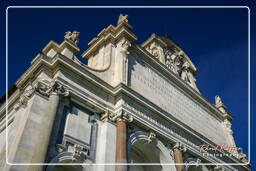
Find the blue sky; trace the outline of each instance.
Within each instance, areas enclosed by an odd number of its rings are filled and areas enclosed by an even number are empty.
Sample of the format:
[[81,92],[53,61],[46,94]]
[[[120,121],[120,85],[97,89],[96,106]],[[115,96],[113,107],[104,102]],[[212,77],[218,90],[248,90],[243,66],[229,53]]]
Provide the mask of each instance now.
[[[220,95],[223,101],[234,118],[232,122],[234,134],[237,146],[242,147],[247,154],[248,150],[248,64],[248,11],[246,8],[226,9],[214,9],[210,8],[202,9],[157,9],[153,8],[149,9],[128,9],[120,8],[118,9],[10,9],[8,21],[9,23],[9,54],[8,58],[9,62],[9,69],[8,74],[9,82],[9,86],[14,83],[29,66],[31,61],[43,48],[50,40],[54,40],[60,43],[63,39],[64,33],[68,31],[76,30],[80,31],[80,39],[79,46],[81,50],[80,54],[88,48],[87,43],[105,27],[111,24],[116,24],[118,16],[120,13],[129,15],[129,23],[134,27],[133,31],[139,38],[138,43],[142,43],[145,40],[153,33],[161,34],[165,33],[185,51],[198,69],[197,82],[198,87],[204,97],[213,104],[215,95]],[[0,91],[1,96],[5,91],[5,86],[1,84]],[[4,43],[1,41],[1,48]]]

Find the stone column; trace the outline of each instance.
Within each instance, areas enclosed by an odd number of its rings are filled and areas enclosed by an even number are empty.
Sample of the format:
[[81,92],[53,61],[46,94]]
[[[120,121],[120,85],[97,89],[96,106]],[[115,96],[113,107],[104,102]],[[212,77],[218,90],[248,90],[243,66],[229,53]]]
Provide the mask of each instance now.
[[[128,122],[132,122],[133,118],[129,114],[122,110],[121,110],[116,113],[106,112],[101,118],[101,120],[109,120],[115,123],[116,123],[116,163],[118,164],[127,163],[127,128]],[[116,165],[116,171],[127,171],[127,165]]]
[[174,162],[180,165],[175,165],[177,171],[184,171],[183,159],[182,152],[185,152],[186,150],[186,148],[179,142],[177,143],[173,146],[173,154]]
[[[8,156],[8,162],[13,163],[44,163],[47,152],[53,126],[59,102],[59,95],[67,96],[68,92],[62,85],[56,82],[54,84],[44,81],[39,81],[33,89],[35,93],[34,94],[30,101],[26,111],[23,117],[24,119],[19,121],[19,130],[15,138],[15,142],[8,147],[9,151]],[[22,171],[22,170],[31,171],[38,170],[42,170],[42,166],[38,165],[27,165],[21,168],[18,166],[12,165],[6,167],[6,171],[9,170],[14,170],[16,169]]]
[[[113,118],[116,122],[117,135],[116,136],[116,163],[118,164],[123,163],[127,163],[127,128],[128,122],[132,122],[133,118],[125,112],[121,110],[121,111],[118,112]],[[127,171],[127,165],[116,165],[116,171]]]
[[[117,135],[116,144],[116,163],[127,163],[127,121],[121,119],[116,122]],[[117,165],[116,167],[116,171],[125,171],[127,170],[127,166],[123,165]]]

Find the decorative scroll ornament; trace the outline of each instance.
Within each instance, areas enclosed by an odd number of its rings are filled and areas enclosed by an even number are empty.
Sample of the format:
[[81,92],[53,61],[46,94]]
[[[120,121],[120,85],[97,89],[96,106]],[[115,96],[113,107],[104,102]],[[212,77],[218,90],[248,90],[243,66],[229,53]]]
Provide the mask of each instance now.
[[83,151],[83,147],[81,145],[75,144],[74,146],[73,157],[72,155],[73,160],[72,158],[73,161],[78,160],[82,157]]
[[57,82],[56,82],[52,85],[52,89],[53,93],[64,96],[68,96],[69,94],[69,90],[61,84]]
[[186,152],[187,149],[186,148],[182,143],[178,142],[176,142],[176,143],[172,148],[173,151],[177,151]]
[[20,96],[18,100],[14,106],[14,110],[18,110],[21,106],[25,107],[27,105],[28,101],[32,95],[36,92],[45,97],[49,97],[52,94],[56,94],[60,95],[67,96],[69,95],[69,91],[64,86],[57,82],[52,83],[46,80],[41,80],[36,83],[35,86],[31,86],[29,89],[25,90],[21,96]]
[[69,90],[63,86],[63,85],[58,82],[54,82],[52,85],[50,82],[43,80],[44,81],[40,81],[36,84],[35,89],[36,93],[37,92],[43,96],[49,97],[52,94],[56,94],[66,96],[70,95],[69,94]]
[[52,86],[51,86],[49,81],[45,80],[41,80],[43,81],[38,81],[38,82],[35,87],[35,91],[39,93],[40,95],[44,96],[49,97],[52,91]]
[[120,52],[124,55],[128,55],[129,54],[128,49],[130,46],[131,48],[131,42],[125,39],[124,39],[122,43],[121,44],[121,51]]
[[81,32],[73,31],[72,33],[69,31],[65,33],[64,39],[67,40],[72,43],[76,45],[77,45],[77,44],[79,41],[78,37],[80,33]]
[[156,134],[154,132],[150,132],[147,139],[147,142],[150,143],[156,138]]
[[223,122],[224,125],[226,129],[229,134],[233,134],[233,132],[231,128],[232,125],[228,119],[225,119]]
[[103,121],[107,121],[109,120],[113,122],[122,121],[126,121],[131,122],[133,121],[133,117],[126,112],[122,110],[118,111],[120,112],[113,113],[108,110],[107,110],[105,114],[103,114],[100,120]]

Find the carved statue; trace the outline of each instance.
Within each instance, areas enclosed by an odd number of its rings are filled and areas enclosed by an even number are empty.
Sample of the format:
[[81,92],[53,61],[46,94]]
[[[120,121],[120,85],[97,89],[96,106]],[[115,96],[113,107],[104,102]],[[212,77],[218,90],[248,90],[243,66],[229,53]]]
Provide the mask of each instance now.
[[128,15],[126,15],[120,14],[119,16],[117,25],[118,25],[123,22],[128,22]]
[[193,88],[197,91],[199,92],[199,91],[195,83],[196,81],[196,79],[195,79],[193,74],[192,73],[189,68],[190,66],[189,62],[187,61],[185,61],[182,66],[181,71],[181,76],[182,80],[184,80],[186,82]]
[[179,56],[175,53],[172,54],[168,49],[165,53],[165,63],[168,68],[172,70],[175,74],[179,74],[180,67],[181,63],[181,56]]
[[247,158],[246,154],[245,154],[242,152],[241,151],[238,155],[238,157],[243,163],[247,163],[248,161],[247,162]]
[[153,56],[161,62],[165,64],[165,58],[163,50],[160,46],[158,46],[156,42],[152,42],[154,43],[151,43],[149,47],[147,47],[147,51]]
[[69,41],[75,44],[76,45],[79,41],[78,37],[80,33],[81,32],[73,31],[73,32],[72,34],[69,30],[67,33],[66,31],[64,38]]
[[217,106],[219,106],[223,105],[222,101],[220,97],[221,96],[216,95],[215,98],[215,105]]

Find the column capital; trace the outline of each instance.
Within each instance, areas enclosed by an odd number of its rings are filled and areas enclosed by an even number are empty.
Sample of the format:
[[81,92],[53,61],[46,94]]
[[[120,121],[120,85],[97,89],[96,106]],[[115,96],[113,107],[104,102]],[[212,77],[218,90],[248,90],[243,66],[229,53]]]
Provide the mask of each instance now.
[[187,149],[186,148],[181,142],[177,142],[172,146],[172,150],[175,151],[186,152]]
[[102,121],[108,121],[108,120],[113,122],[122,121],[132,122],[133,121],[133,117],[125,111],[123,110],[121,110],[117,112],[113,113],[108,110],[105,112],[106,113],[102,115],[101,120]]
[[60,83],[56,81],[52,82],[50,82],[46,80],[41,80],[43,81],[38,81],[36,85],[34,87],[35,91],[39,93],[39,94],[43,96],[48,97],[52,94],[66,96],[70,95],[69,94],[69,90]]

